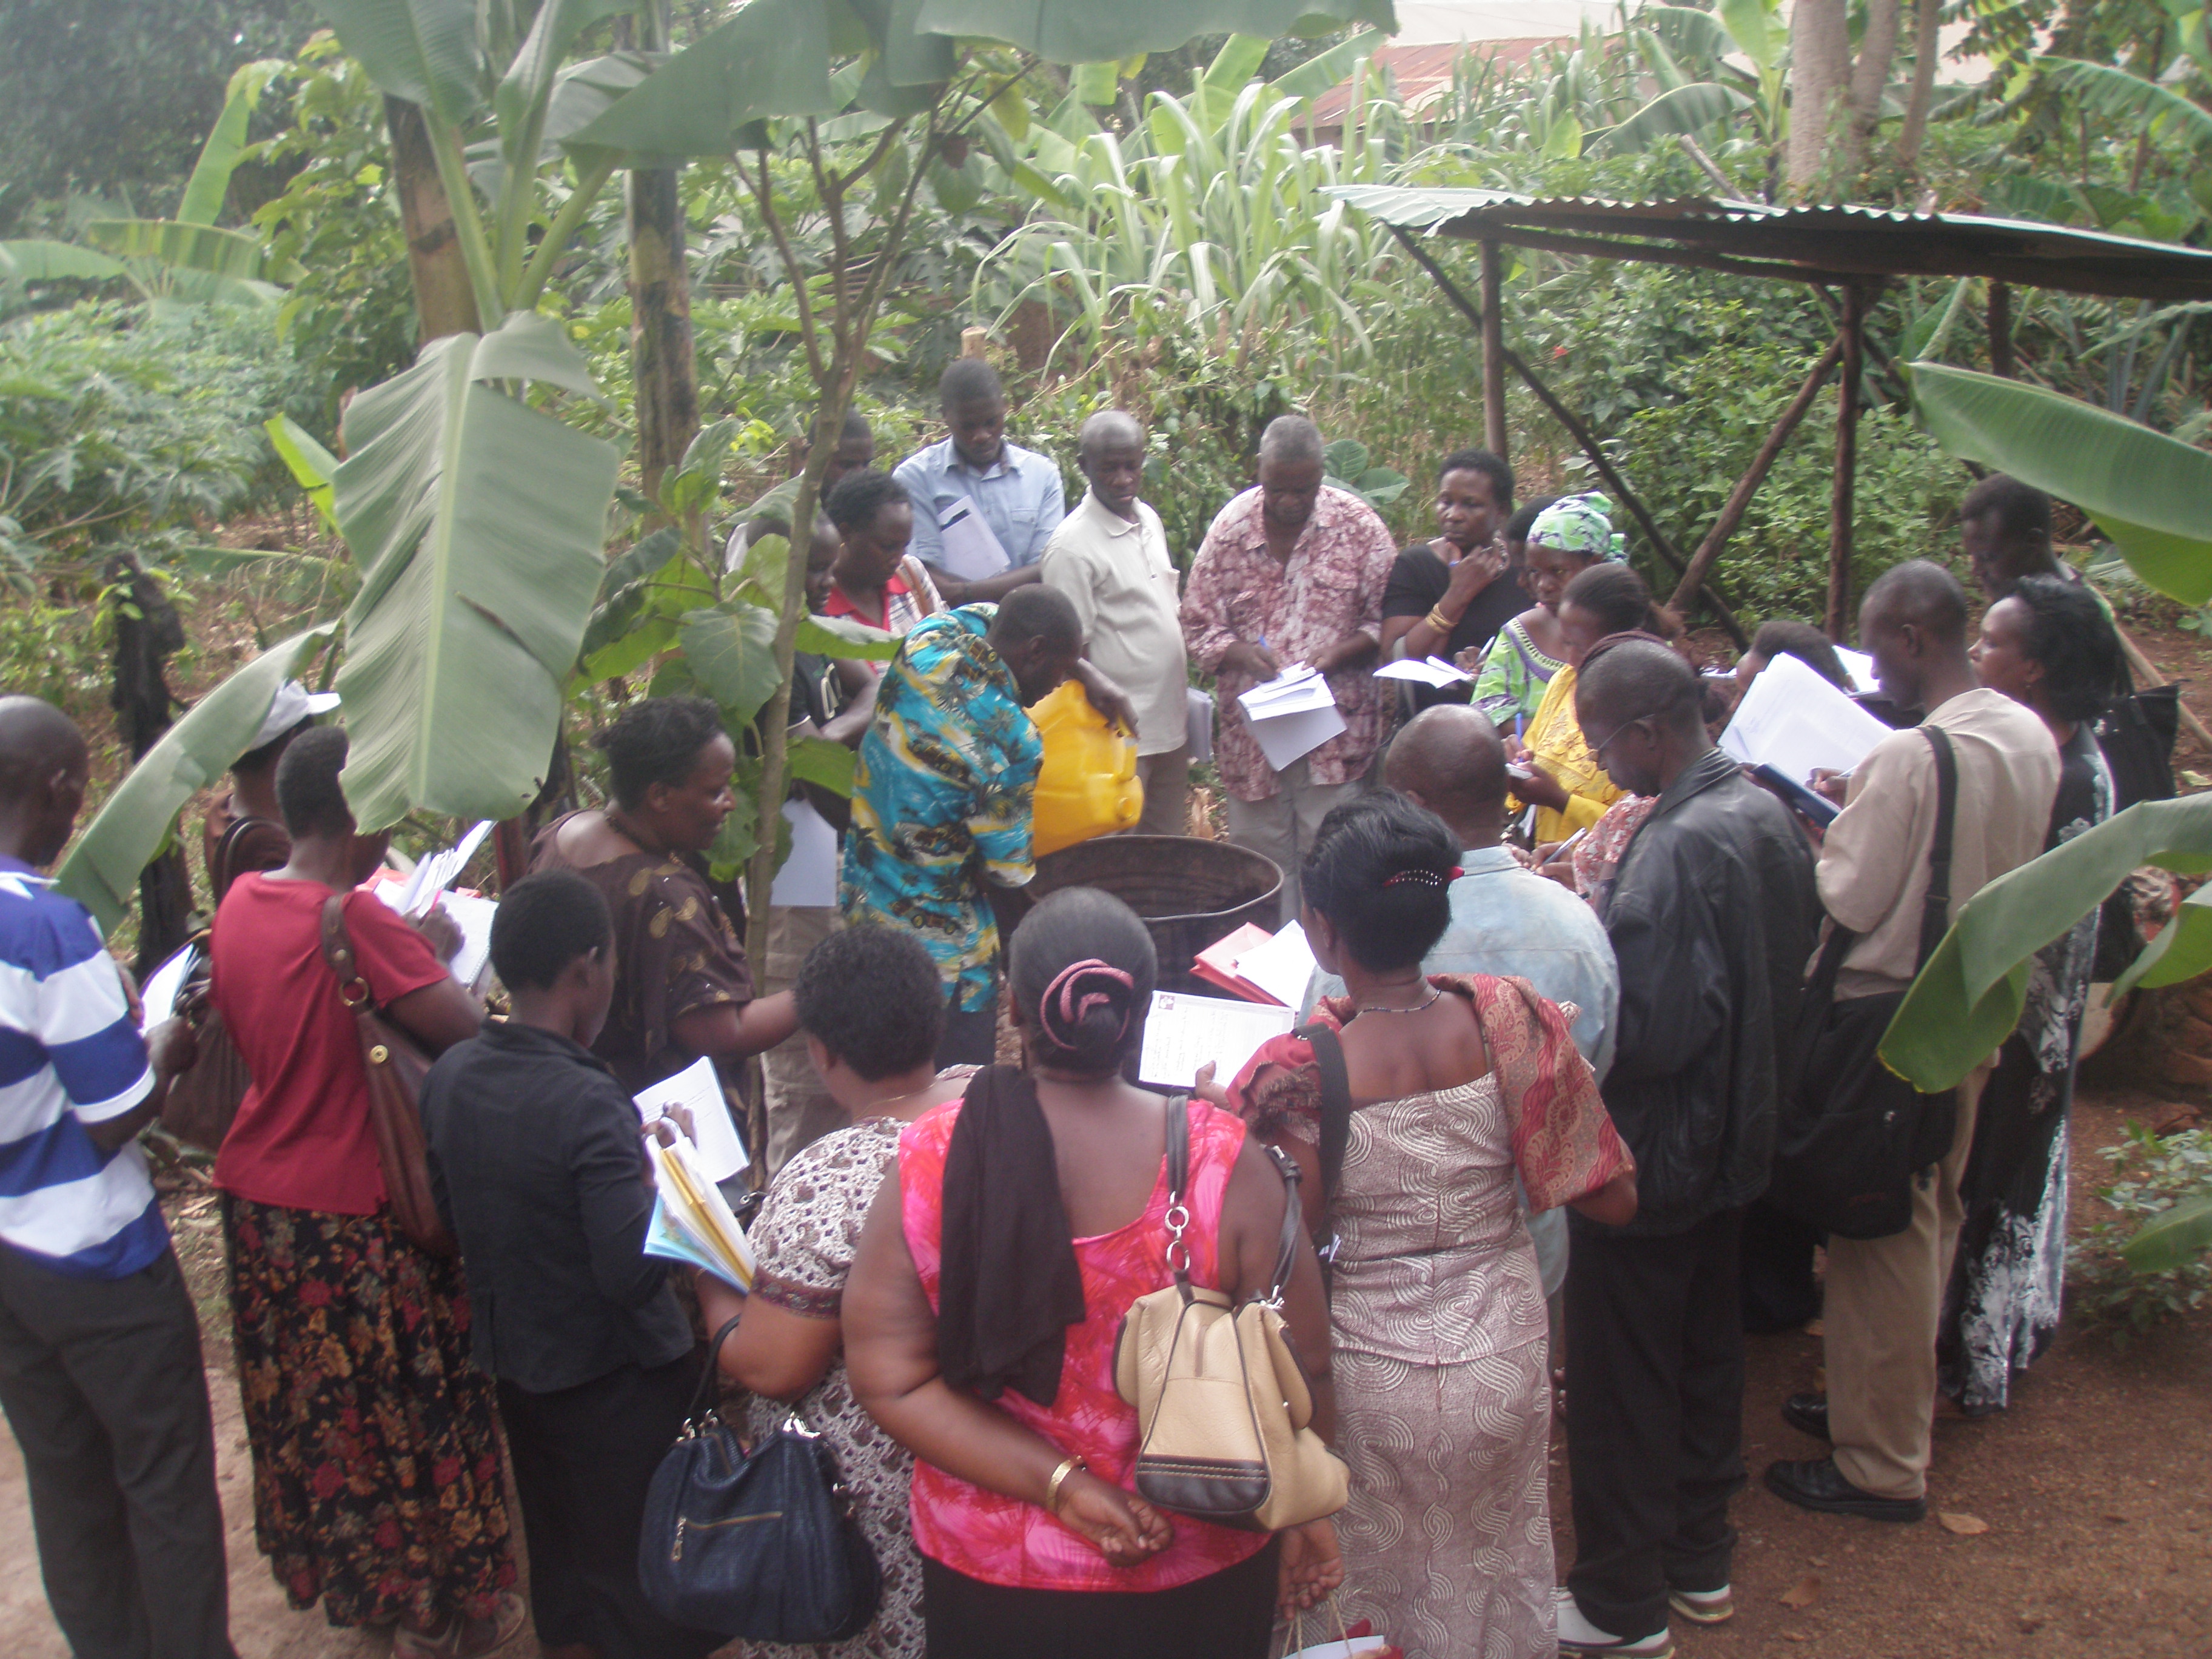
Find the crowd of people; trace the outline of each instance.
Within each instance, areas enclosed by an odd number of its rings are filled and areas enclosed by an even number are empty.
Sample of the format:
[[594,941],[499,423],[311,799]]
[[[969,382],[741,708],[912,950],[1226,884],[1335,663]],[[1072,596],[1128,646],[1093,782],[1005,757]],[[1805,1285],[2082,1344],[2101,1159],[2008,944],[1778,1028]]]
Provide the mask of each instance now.
[[[1703,664],[1627,562],[1601,496],[1519,503],[1504,461],[1470,448],[1442,464],[1434,539],[1401,550],[1363,498],[1324,480],[1322,433],[1302,416],[1276,420],[1182,575],[1143,487],[1147,434],[1127,413],[1092,416],[1072,457],[1088,489],[1070,514],[1055,462],[1006,441],[1006,397],[987,364],[957,361],[941,384],[945,438],[883,472],[865,422],[848,423],[809,541],[807,604],[901,636],[887,664],[800,657],[792,694],[799,728],[855,750],[852,796],[796,784],[784,816],[840,848],[836,902],[769,893],[768,960],[747,962],[741,898],[702,860],[733,811],[737,745],[710,702],[642,698],[598,732],[606,799],[547,824],[495,914],[489,951],[507,1010],[496,1018],[447,971],[458,936],[368,895],[388,837],[359,832],[340,784],[347,735],[301,688],[285,687],[210,823],[211,1005],[252,1079],[216,1159],[258,1546],[294,1606],[391,1634],[402,1659],[491,1653],[521,1629],[520,1542],[538,1644],[553,1659],[705,1655],[725,1637],[672,1624],[638,1583],[647,1488],[710,1363],[753,1436],[796,1416],[828,1445],[883,1574],[877,1616],[840,1656],[1263,1656],[1280,1618],[1329,1596],[1415,1658],[1672,1654],[1671,1626],[1730,1617],[1747,1328],[1824,1316],[1827,1392],[1788,1400],[1784,1417],[1827,1450],[1765,1470],[1771,1492],[1808,1509],[1893,1522],[1924,1516],[1935,1401],[1996,1411],[2056,1328],[2065,1231],[2066,1117],[2097,918],[2038,956],[2021,1030],[1959,1087],[1954,1138],[1890,1237],[1825,1241],[1765,1200],[1806,975],[1836,929],[1842,998],[1899,990],[1917,969],[1939,810],[1937,732],[1953,763],[1948,907],[2122,805],[2097,734],[2127,672],[2098,598],[2051,550],[2049,502],[2008,478],[1978,484],[1960,511],[1984,617],[1942,563],[1908,562],[1871,585],[1857,626],[1895,730],[1845,779],[1815,780],[1842,810],[1820,829],[1715,745],[1736,698],[1782,654],[1847,687],[1832,642],[1802,623],[1769,621],[1731,670]],[[24,1451],[49,1601],[80,1656],[228,1656],[222,1518],[198,1329],[137,1139],[198,1057],[185,1021],[149,1030],[88,915],[39,873],[66,845],[89,775],[82,737],[48,704],[7,696],[0,717],[0,1399]],[[1022,914],[1041,742],[1026,708],[1069,679],[1138,740],[1147,835],[1184,832],[1195,729],[1208,713],[1230,840],[1273,860],[1319,964],[1300,1025],[1185,1098],[1130,1080],[1160,962],[1144,921],[1106,893],[1068,888]],[[1122,1313],[1168,1281],[1171,1115],[1187,1122],[1190,1174],[1172,1225],[1193,1280],[1244,1299],[1274,1282],[1288,1155],[1304,1212],[1281,1314],[1351,1488],[1341,1513],[1269,1534],[1170,1513],[1136,1494],[1137,1417],[1114,1380]],[[707,1058],[738,1088],[757,1055],[765,1102],[751,1293],[643,1253],[653,1192],[633,1093]],[[399,1224],[380,1166],[356,1012],[366,1004],[434,1060],[420,1098],[447,1255]],[[1280,767],[1251,734],[1238,695],[1298,664],[1325,675],[1345,729]],[[1576,1550],[1556,1584],[1546,1463],[1562,1376]],[[1372,671],[1396,655],[1452,659],[1467,680],[1405,693]],[[770,507],[733,532],[730,558],[791,526]]]

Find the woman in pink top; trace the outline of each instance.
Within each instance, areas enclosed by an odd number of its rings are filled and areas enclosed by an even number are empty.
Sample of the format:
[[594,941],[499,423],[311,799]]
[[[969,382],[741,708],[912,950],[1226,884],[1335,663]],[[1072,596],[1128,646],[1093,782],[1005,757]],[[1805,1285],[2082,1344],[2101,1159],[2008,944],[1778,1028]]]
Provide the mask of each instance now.
[[[1113,1385],[1114,1339],[1129,1304],[1167,1283],[1165,1113],[1185,1107],[1122,1081],[1158,972],[1153,947],[1140,920],[1109,895],[1076,888],[1046,899],[1013,935],[1009,972],[1026,1064],[982,1072],[964,1096],[908,1126],[859,1245],[844,1303],[850,1376],[864,1406],[918,1458],[912,1501],[929,1654],[979,1659],[1146,1655],[1147,1659],[1261,1659],[1279,1601],[1309,1605],[1341,1580],[1334,1532],[1326,1520],[1273,1537],[1163,1514],[1130,1491],[1138,1443],[1137,1418]],[[1190,1101],[1192,1277],[1243,1298],[1269,1285],[1284,1217],[1282,1180],[1236,1117]],[[1316,1261],[1303,1246],[1284,1309],[1294,1344],[1314,1383],[1316,1427],[1330,1432],[1327,1318]]]

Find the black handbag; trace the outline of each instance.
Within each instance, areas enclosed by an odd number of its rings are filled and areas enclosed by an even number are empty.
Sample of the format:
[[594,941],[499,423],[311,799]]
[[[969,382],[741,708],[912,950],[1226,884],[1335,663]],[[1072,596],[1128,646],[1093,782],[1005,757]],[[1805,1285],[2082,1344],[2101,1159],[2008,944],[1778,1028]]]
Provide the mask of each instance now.
[[878,1563],[856,1522],[832,1451],[794,1415],[750,1452],[711,1407],[720,1346],[738,1322],[734,1318],[717,1332],[681,1436],[658,1468],[648,1491],[639,1557],[640,1582],[646,1599],[661,1615],[682,1626],[752,1641],[803,1644],[842,1642],[864,1631],[875,1617],[882,1587]]
[[[1858,936],[1835,926],[1818,960],[1800,1006],[1778,1128],[1770,1203],[1832,1236],[1863,1241],[1893,1236],[1911,1224],[1914,1182],[1948,1152],[1957,1124],[1957,1091],[1923,1093],[1880,1060],[1878,1047],[1905,994],[1902,991],[1838,1000],[1833,989],[1843,961]],[[1934,750],[1938,779],[1937,815],[1929,854],[1929,884],[1922,919],[1917,965],[1923,968],[1948,929],[1957,786],[1956,760],[1947,733],[1925,725],[1919,729]]]

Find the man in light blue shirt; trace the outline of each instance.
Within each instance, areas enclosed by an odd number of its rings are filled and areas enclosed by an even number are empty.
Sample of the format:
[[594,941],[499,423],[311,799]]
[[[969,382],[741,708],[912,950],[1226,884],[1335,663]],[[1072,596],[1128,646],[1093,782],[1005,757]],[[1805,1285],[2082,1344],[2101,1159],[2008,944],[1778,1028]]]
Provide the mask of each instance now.
[[[1480,974],[1525,978],[1540,995],[1577,1010],[1571,1029],[1577,1047],[1601,1080],[1613,1060],[1620,982],[1613,952],[1602,925],[1589,906],[1560,884],[1526,871],[1501,844],[1508,783],[1503,744],[1492,722],[1469,706],[1449,705],[1430,708],[1403,728],[1388,752],[1384,783],[1445,820],[1462,846],[1462,876],[1449,888],[1451,921],[1422,963],[1427,974]],[[1567,1254],[1564,1209],[1529,1218],[1546,1294],[1555,1294],[1564,1278]],[[1307,1009],[1322,995],[1343,995],[1342,981],[1317,971],[1307,990]]]
[[[1044,548],[1066,514],[1060,469],[1047,458],[1006,441],[1006,400],[998,374],[981,359],[959,358],[948,365],[939,380],[940,410],[951,435],[908,456],[893,472],[914,506],[915,526],[909,550],[927,565],[948,606],[997,600],[1014,588],[1039,580]],[[946,526],[956,521],[963,501],[1004,556],[996,571],[979,573],[972,556],[948,554]],[[972,526],[965,531],[974,546]]]

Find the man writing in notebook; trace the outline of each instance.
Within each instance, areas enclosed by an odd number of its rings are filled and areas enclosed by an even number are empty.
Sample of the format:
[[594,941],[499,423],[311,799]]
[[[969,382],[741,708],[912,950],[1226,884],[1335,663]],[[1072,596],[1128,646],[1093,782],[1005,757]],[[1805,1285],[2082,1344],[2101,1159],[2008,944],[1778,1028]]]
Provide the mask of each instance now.
[[[1792,1426],[1833,1445],[1831,1456],[1771,1464],[1765,1482],[1776,1495],[1806,1508],[1902,1522],[1923,1518],[1936,1379],[1936,1332],[1961,1218],[1960,1182],[1989,1062],[1960,1084],[1954,1144],[1928,1180],[1914,1183],[1911,1221],[1903,1232],[1876,1240],[1829,1239],[1824,1310],[1827,1395],[1792,1396],[1782,1413]],[[1957,789],[1950,866],[1950,917],[1986,884],[2040,853],[2059,781],[2060,758],[2047,726],[2023,704],[1979,685],[1968,654],[1966,595],[1946,569],[1916,561],[1892,568],[1867,592],[1860,617],[1861,646],[1875,657],[1882,696],[1946,733],[1956,760]],[[1917,730],[1905,730],[1881,741],[1851,774],[1844,810],[1826,830],[1817,871],[1821,902],[1834,923],[1859,935],[1840,964],[1838,999],[1903,990],[1915,977],[1937,812],[1937,769],[1932,746]]]
[[1044,547],[1066,513],[1060,470],[1048,459],[1006,441],[1007,403],[996,370],[981,359],[959,358],[946,366],[939,382],[940,411],[950,435],[901,461],[893,474],[914,505],[915,521],[910,550],[928,567],[945,603],[954,605],[999,599],[1016,588],[1038,580]]

